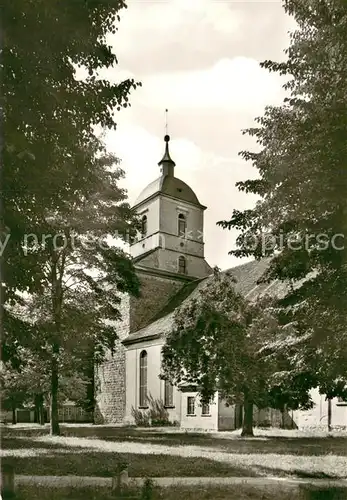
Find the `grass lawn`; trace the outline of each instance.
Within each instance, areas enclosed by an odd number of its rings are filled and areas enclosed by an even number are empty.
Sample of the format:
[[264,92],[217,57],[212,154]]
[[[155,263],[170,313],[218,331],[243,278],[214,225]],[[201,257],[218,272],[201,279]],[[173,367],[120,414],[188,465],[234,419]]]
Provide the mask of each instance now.
[[[304,498],[296,491],[282,492],[266,491],[243,486],[231,489],[223,487],[203,488],[199,487],[189,488],[182,488],[178,487],[153,490],[153,500],[176,500],[180,498],[187,500],[276,500],[298,500]],[[16,500],[33,500],[39,498],[42,500],[81,500],[89,499],[94,500],[112,500],[126,498],[141,498],[141,492],[135,491],[130,491],[123,496],[116,496],[110,492],[110,490],[105,488],[93,489],[62,489],[26,487],[17,488]],[[323,497],[327,500],[331,497]]]
[[[308,435],[296,431],[283,433],[278,436],[276,431],[268,430],[266,431],[255,429],[256,439],[243,439],[232,433],[222,433],[217,434],[177,432],[164,432],[154,429],[143,429],[119,427],[89,426],[65,426],[61,425],[61,435],[65,437],[74,437],[96,439],[112,442],[136,442],[140,444],[145,443],[152,445],[162,445],[166,447],[173,447],[190,445],[216,449],[233,453],[241,453],[282,454],[286,455],[290,454],[308,456],[315,456],[332,454],[347,457],[347,433],[339,433],[333,437]],[[17,428],[11,426],[3,430],[3,438],[10,437],[37,438],[41,436],[47,436],[49,432],[49,426],[32,428]]]
[[3,462],[14,465],[16,474],[35,475],[72,475],[109,477],[115,475],[119,463],[129,463],[129,476],[135,477],[224,476],[293,476],[303,478],[347,478],[347,437],[344,433],[337,437],[310,437],[291,435],[271,437],[271,431],[255,439],[226,438],[228,434],[211,435],[202,433],[192,434],[177,432],[164,433],[160,431],[91,426],[79,427],[62,427],[62,436],[51,438],[47,427],[25,429],[10,427],[3,429],[2,438],[2,450]]
[[230,475],[239,477],[252,475],[246,469],[235,467],[204,458],[174,456],[167,454],[152,454],[120,453],[109,451],[103,451],[101,442],[101,449],[81,448],[60,444],[35,441],[35,438],[10,438],[2,437],[2,443],[3,457],[2,462],[13,466],[17,474],[32,475],[54,475],[61,476],[65,475],[86,476],[111,477],[116,475],[119,464],[126,462],[129,466],[129,476],[136,477],[179,477],[230,476]]

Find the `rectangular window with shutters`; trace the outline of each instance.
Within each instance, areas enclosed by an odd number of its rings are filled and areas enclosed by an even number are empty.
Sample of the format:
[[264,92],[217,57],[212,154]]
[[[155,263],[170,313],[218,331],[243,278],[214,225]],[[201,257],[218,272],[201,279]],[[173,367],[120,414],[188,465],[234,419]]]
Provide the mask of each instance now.
[[178,260],[178,272],[181,274],[186,274],[186,260],[184,256],[180,256]]
[[210,415],[210,405],[205,403],[202,403],[202,415],[205,415],[206,416]]
[[164,403],[165,407],[174,407],[173,396],[173,386],[169,381],[165,380],[164,383]]
[[186,235],[186,219],[184,215],[183,214],[179,214],[178,219],[178,235],[181,237],[185,237]]
[[187,398],[187,415],[195,415],[195,397],[189,396]]

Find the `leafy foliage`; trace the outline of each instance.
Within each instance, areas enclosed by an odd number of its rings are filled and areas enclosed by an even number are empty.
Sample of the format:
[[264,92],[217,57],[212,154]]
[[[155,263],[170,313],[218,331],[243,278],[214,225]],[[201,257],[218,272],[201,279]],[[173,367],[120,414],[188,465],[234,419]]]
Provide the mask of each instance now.
[[[298,365],[293,366],[288,357],[288,349],[297,352],[305,339],[295,336],[295,325],[282,324],[275,300],[268,296],[261,297],[255,302],[249,302],[236,292],[233,278],[216,270],[214,275],[199,292],[199,296],[182,305],[175,314],[174,326],[167,338],[163,351],[163,362],[162,377],[169,379],[172,383],[195,385],[204,402],[209,402],[217,391],[229,404],[242,403],[248,407],[248,429],[244,429],[246,433],[252,433],[252,405],[256,404],[260,408],[264,408],[272,404],[279,408],[279,397],[275,395],[281,390],[284,380],[288,385],[288,380],[299,376]],[[292,389],[289,396],[282,391],[281,394],[287,405],[301,405],[302,392],[307,397],[306,389],[301,386],[301,391]]]
[[[45,286],[46,278],[44,270],[48,252],[26,252],[25,235],[33,234],[40,244],[45,235],[55,235],[57,230],[82,232],[91,229],[85,217],[88,206],[97,211],[102,204],[104,215],[109,217],[110,232],[123,231],[130,216],[129,207],[124,204],[115,209],[110,201],[119,201],[124,194],[115,184],[122,174],[121,170],[112,171],[114,158],[106,154],[102,141],[96,135],[94,126],[115,128],[115,110],[129,105],[129,92],[137,86],[133,79],[113,84],[99,77],[99,69],[113,67],[117,62],[116,56],[106,42],[107,33],[116,31],[120,11],[125,5],[122,0],[68,1],[49,0],[44,2],[15,0],[5,2],[2,11],[3,41],[1,49],[2,95],[4,145],[2,149],[3,168],[0,197],[3,205],[0,230],[2,239],[9,236],[2,262],[2,272],[5,289],[1,289],[6,301],[17,300],[17,290],[40,293]],[[5,328],[3,355],[5,359],[15,359],[15,345],[20,336],[20,325],[8,324],[9,314],[3,316]],[[54,219],[53,225],[49,217]]]
[[[10,363],[5,364],[2,369],[0,377],[1,389],[1,399],[2,407],[8,410],[14,410],[19,408],[37,406],[38,401],[43,405],[49,404],[50,394],[50,367],[47,356],[45,361],[42,355],[35,354],[30,350],[21,348],[21,356],[24,361],[19,369],[14,369]],[[86,384],[89,382],[82,373],[77,372],[70,359],[65,359],[65,362],[61,359],[60,367],[59,386],[60,388],[58,400],[60,405],[69,400],[77,403],[85,397]]]
[[122,293],[138,294],[138,282],[128,255],[119,248],[117,238],[125,239],[133,230],[136,220],[126,200],[126,192],[117,185],[124,175],[117,158],[107,153],[103,142],[96,129],[116,128],[115,111],[129,105],[129,93],[138,85],[131,79],[112,84],[100,76],[100,70],[113,67],[118,61],[107,41],[107,34],[116,32],[120,10],[126,6],[122,0],[31,1],[15,0],[5,4],[2,10],[3,36],[1,65],[2,77],[3,131],[6,140],[3,149],[3,176],[0,197],[3,202],[0,233],[9,237],[1,264],[4,283],[1,291],[5,299],[3,346],[3,359],[19,366],[24,362],[20,357],[21,347],[28,349],[45,364],[49,364],[51,401],[52,433],[59,433],[57,411],[60,374],[69,358],[80,366],[86,359],[86,352],[92,352],[92,362],[102,359],[106,349],[112,349],[117,335],[115,326],[120,317],[119,306]]
[[146,478],[142,487],[141,496],[141,500],[152,500],[154,497],[154,481],[150,478]]
[[336,394],[346,388],[347,358],[347,324],[346,319],[347,297],[347,248],[345,242],[347,231],[347,175],[346,152],[347,118],[347,4],[340,0],[284,0],[284,9],[295,18],[299,28],[291,35],[290,47],[286,51],[287,61],[279,63],[265,60],[261,66],[287,77],[285,88],[288,96],[280,107],[268,106],[263,116],[256,119],[257,125],[243,132],[254,137],[259,147],[259,152],[242,151],[240,155],[246,160],[252,162],[258,173],[257,179],[237,183],[239,190],[259,195],[259,200],[252,210],[234,211],[230,220],[219,221],[220,226],[239,229],[238,248],[230,253],[239,256],[251,255],[257,258],[267,255],[273,255],[272,263],[263,280],[290,280],[300,285],[289,290],[281,305],[291,310],[300,331],[310,333],[311,339],[305,358],[311,381],[315,381],[328,394]]

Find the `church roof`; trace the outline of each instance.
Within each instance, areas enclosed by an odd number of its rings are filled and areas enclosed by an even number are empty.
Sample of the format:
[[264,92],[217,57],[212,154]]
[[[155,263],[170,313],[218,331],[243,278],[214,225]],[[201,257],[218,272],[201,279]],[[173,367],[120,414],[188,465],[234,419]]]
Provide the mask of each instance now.
[[175,177],[167,175],[162,175],[148,185],[143,190],[135,201],[134,206],[138,205],[157,194],[161,194],[176,198],[196,205],[202,206],[193,190],[183,181]]
[[[174,320],[174,312],[181,304],[198,296],[199,292],[206,286],[213,276],[208,277],[196,280],[184,286],[164,307],[152,320],[150,324],[140,330],[129,335],[123,343],[128,344],[138,342],[147,338],[157,338],[170,332],[173,326]],[[236,279],[235,290],[242,294],[250,300],[254,299],[258,296],[268,293],[272,295],[279,296],[286,292],[287,286],[284,282],[274,281],[270,283],[259,283],[259,281],[268,267],[270,262],[269,258],[265,258],[261,260],[248,262],[222,272],[228,273]]]

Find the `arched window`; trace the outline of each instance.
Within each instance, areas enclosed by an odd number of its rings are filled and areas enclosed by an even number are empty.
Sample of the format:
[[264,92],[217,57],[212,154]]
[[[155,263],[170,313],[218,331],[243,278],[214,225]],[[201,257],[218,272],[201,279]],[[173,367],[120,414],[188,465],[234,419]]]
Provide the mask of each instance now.
[[186,260],[184,256],[180,256],[178,260],[178,272],[181,274],[185,274],[186,272]]
[[144,215],[141,220],[141,235],[142,237],[146,236],[147,232],[147,217],[148,216]]
[[142,351],[140,355],[140,374],[139,395],[139,406],[142,407],[146,407],[147,405],[147,353],[146,351]]
[[178,217],[178,235],[181,237],[186,235],[186,219],[184,215],[183,214],[179,214]]
[[164,391],[164,405],[167,407],[172,407],[174,406],[173,401],[173,385],[167,380],[165,380]]

